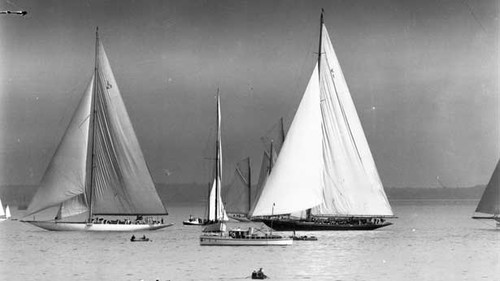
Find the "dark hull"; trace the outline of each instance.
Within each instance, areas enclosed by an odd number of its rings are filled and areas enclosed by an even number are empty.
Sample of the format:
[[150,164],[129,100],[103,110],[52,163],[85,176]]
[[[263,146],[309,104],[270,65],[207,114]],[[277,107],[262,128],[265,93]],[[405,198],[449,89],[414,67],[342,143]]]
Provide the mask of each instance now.
[[376,224],[359,224],[354,225],[348,224],[341,225],[339,224],[335,224],[321,223],[309,221],[291,220],[280,220],[260,219],[263,223],[277,231],[363,231],[372,230],[387,226],[393,223],[387,222]]

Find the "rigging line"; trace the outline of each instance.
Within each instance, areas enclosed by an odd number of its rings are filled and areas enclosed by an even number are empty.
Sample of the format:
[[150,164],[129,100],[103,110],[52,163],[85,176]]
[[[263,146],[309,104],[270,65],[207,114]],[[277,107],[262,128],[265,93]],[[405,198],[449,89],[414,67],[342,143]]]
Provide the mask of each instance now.
[[467,0],[464,0],[463,3],[467,8],[472,16],[476,22],[481,28],[486,35],[487,33],[484,27],[479,20],[468,3],[467,4]]

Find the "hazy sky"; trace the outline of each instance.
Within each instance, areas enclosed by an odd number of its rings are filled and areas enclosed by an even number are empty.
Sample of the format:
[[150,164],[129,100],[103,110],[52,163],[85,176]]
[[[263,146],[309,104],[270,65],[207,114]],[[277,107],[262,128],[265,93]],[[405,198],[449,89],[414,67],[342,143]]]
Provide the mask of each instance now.
[[315,63],[318,44],[320,9],[325,8],[325,22],[331,36],[381,177],[385,186],[437,186],[437,175],[445,186],[467,186],[487,183],[500,156],[498,66],[499,1],[457,0],[453,1],[167,1],[27,1],[1,0],[0,10],[28,10],[27,17],[0,15],[0,184],[35,184],[39,182],[93,72],[95,29],[97,25],[125,103],[155,182],[207,182],[213,143],[215,120],[215,94],[219,86],[222,94],[224,176],[227,183],[233,174],[233,166],[240,159],[251,155],[255,170],[259,168],[263,146],[259,139],[283,116],[286,127],[290,124]]

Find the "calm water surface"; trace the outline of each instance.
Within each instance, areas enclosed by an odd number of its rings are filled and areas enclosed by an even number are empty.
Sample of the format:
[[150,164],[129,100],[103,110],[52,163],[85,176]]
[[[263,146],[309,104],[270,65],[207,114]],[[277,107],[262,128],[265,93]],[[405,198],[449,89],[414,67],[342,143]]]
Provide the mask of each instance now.
[[130,233],[101,233],[49,232],[15,221],[7,221],[0,224],[0,280],[157,280],[247,280],[253,270],[261,267],[272,280],[500,280],[500,232],[492,222],[477,221],[470,219],[477,202],[436,201],[432,202],[409,202],[400,201],[391,203],[398,219],[393,220],[394,225],[371,232],[304,232],[299,234],[317,236],[320,241],[296,241],[292,247],[199,247],[200,227],[183,226],[181,222],[191,214],[203,215],[203,206],[168,206],[170,214],[168,221],[176,223],[172,227],[154,232],[142,232],[135,235],[147,234],[154,242],[142,243],[129,243]]

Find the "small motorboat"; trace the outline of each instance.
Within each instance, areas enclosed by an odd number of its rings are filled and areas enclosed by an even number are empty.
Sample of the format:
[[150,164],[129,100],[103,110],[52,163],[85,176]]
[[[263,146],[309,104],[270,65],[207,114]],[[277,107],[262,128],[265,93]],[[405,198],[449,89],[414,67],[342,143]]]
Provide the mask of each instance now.
[[318,239],[314,236],[297,236],[293,235],[295,236],[291,236],[292,239],[296,241],[317,241]]
[[248,230],[234,229],[227,231],[224,223],[217,223],[209,226],[203,230],[203,233],[200,237],[200,245],[205,246],[287,246],[293,244],[293,239],[270,233],[251,227]]
[[146,242],[153,241],[151,240],[144,235],[143,237],[137,238],[133,235],[130,239],[131,242]]
[[269,278],[263,273],[262,268],[261,267],[259,270],[256,270],[252,272],[251,279],[257,279],[260,280]]
[[183,225],[205,225],[205,221],[201,218],[197,218],[193,217],[190,215],[189,219],[185,221],[183,221]]

